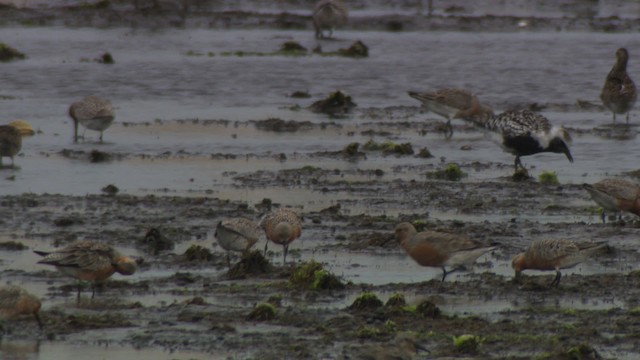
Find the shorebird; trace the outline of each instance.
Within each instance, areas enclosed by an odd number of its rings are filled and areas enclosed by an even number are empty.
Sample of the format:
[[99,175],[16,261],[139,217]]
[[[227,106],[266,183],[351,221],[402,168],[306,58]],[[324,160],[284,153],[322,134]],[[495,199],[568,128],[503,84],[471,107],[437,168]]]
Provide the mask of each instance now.
[[[447,275],[461,268],[465,265],[471,264],[479,257],[485,253],[497,248],[494,246],[487,246],[464,235],[430,231],[418,232],[412,224],[407,222],[404,222],[397,225],[395,229],[395,234],[396,240],[410,257],[414,259],[420,266],[435,267],[442,268],[443,274],[441,281],[443,282]],[[451,266],[452,270],[447,271],[446,268]]]
[[617,213],[624,211],[640,216],[640,186],[632,182],[620,179],[604,179],[593,184],[583,184],[583,188],[588,191],[594,201],[602,207],[602,222],[606,223],[606,211]]
[[518,281],[522,271],[527,269],[540,270],[556,270],[556,275],[551,285],[559,286],[561,276],[560,269],[570,268],[584,261],[590,256],[607,245],[605,243],[578,244],[573,241],[561,239],[540,239],[532,242],[526,251],[513,258],[512,267],[515,271],[515,277]]
[[312,18],[315,31],[315,37],[320,39],[324,37],[323,30],[325,29],[329,30],[329,38],[331,38],[333,33],[333,28],[344,25],[348,19],[348,11],[342,0],[321,0],[316,3],[313,11]]
[[30,124],[23,120],[15,120],[8,124],[0,126],[0,168],[3,168],[2,157],[10,157],[12,166],[13,167],[15,166],[14,157],[21,149],[22,143],[22,138],[26,136],[33,136],[35,133]]
[[35,296],[18,286],[10,285],[0,287],[0,316],[5,319],[9,319],[21,315],[34,315],[39,327],[42,329],[43,325],[39,313],[41,306],[41,301]]
[[528,110],[511,110],[502,113],[487,120],[481,121],[472,121],[477,125],[497,133],[501,136],[501,145],[505,151],[509,152],[515,155],[514,167],[517,173],[518,167],[524,169],[519,157],[545,152],[564,153],[569,161],[574,162],[568,146],[571,141],[571,135],[561,126],[552,126],[547,118],[541,115]]
[[624,48],[619,48],[616,52],[616,61],[606,78],[600,97],[604,105],[613,112],[613,124],[616,120],[616,114],[622,114],[626,113],[626,122],[628,125],[629,119],[629,113],[637,98],[637,93],[635,85],[633,81],[629,76],[626,70],[629,57],[628,51]]
[[[52,265],[59,271],[65,275],[84,281],[90,281],[92,285],[92,298],[95,298],[95,283],[104,281],[117,272],[123,275],[131,275],[135,273],[137,269],[137,261],[132,258],[124,256],[112,247],[106,244],[98,243],[88,240],[83,240],[72,243],[66,247],[52,252],[38,251],[33,251],[44,258],[37,263]],[[78,303],[80,299],[81,287],[79,285],[77,296]]]
[[103,139],[103,131],[110,127],[114,119],[114,113],[112,105],[109,100],[100,98],[92,95],[86,97],[82,100],[72,104],[69,109],[69,116],[73,119],[74,127],[74,142],[77,143],[78,137],[78,124],[82,124],[87,129],[98,131],[101,133],[99,139],[101,143]]
[[451,123],[451,119],[475,120],[477,123],[488,119],[494,116],[492,109],[490,107],[482,105],[474,94],[464,89],[446,88],[428,92],[421,93],[410,91],[408,92],[409,96],[420,101],[422,105],[427,111],[431,111],[447,119],[445,130],[445,136],[449,139],[453,134],[453,129]]
[[264,251],[266,255],[269,240],[282,245],[284,250],[283,263],[286,263],[286,258],[288,251],[288,247],[291,242],[301,236],[302,226],[301,220],[297,213],[292,210],[284,208],[280,208],[269,213],[261,220],[260,227],[264,229],[267,239]]
[[229,255],[231,251],[240,252],[246,252],[259,240],[261,228],[255,221],[242,217],[238,217],[234,218],[225,219],[219,222],[216,228],[215,236],[220,246],[227,251],[227,259],[228,267],[231,268]]

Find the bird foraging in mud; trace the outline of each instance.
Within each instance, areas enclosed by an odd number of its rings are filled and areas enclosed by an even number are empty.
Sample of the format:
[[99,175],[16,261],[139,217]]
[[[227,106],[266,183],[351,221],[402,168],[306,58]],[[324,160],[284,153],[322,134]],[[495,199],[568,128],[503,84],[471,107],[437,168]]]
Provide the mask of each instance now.
[[445,127],[445,136],[449,139],[453,134],[453,129],[451,123],[452,119],[474,120],[478,122],[481,122],[494,116],[492,109],[489,107],[481,104],[476,96],[467,90],[452,88],[446,88],[433,91],[420,93],[411,91],[408,92],[409,96],[420,101],[422,105],[427,111],[431,111],[447,119]]
[[629,113],[637,99],[637,92],[635,84],[626,71],[629,57],[628,51],[624,48],[619,48],[616,52],[616,61],[607,76],[601,93],[600,97],[605,107],[612,111],[613,115],[613,123],[615,124],[616,118],[616,114],[626,114],[626,122],[628,125],[629,119]]
[[516,156],[514,163],[516,173],[519,167],[524,169],[520,159],[521,156],[526,156],[544,152],[563,153],[571,163],[573,159],[568,145],[571,143],[571,135],[561,126],[552,126],[547,118],[541,115],[528,110],[513,110],[507,111],[483,121],[474,121],[475,124],[496,133],[500,136],[501,145],[505,151],[512,153]]
[[515,271],[515,279],[519,281],[522,271],[527,269],[538,270],[556,270],[556,275],[550,286],[559,286],[561,275],[560,269],[570,268],[582,262],[595,253],[607,246],[604,242],[599,243],[579,244],[571,240],[559,239],[540,239],[532,242],[525,252],[514,257],[512,261],[512,267]]
[[[91,95],[86,97],[80,101],[72,103],[68,112],[74,123],[74,142],[78,142],[78,125],[81,124],[86,129],[97,131],[100,133],[99,140],[103,142],[103,132],[110,127],[115,117],[111,101]],[[84,140],[84,131],[82,136]]]
[[230,251],[246,253],[259,239],[261,230],[259,224],[252,220],[242,217],[222,219],[218,224],[216,228],[215,236],[220,246],[227,251],[227,263],[229,268],[231,268],[230,259]]
[[4,319],[10,319],[20,315],[34,315],[40,329],[44,328],[39,314],[41,303],[40,299],[18,286],[9,285],[0,287],[0,316]]
[[602,222],[606,223],[606,212],[609,211],[614,213],[619,213],[621,220],[621,212],[624,211],[640,216],[640,186],[630,181],[610,178],[611,179],[604,179],[593,184],[583,184],[583,188],[588,191],[591,197],[596,203],[602,207]]
[[[111,246],[103,243],[98,243],[88,240],[84,240],[75,242],[61,249],[52,252],[40,251],[33,251],[37,254],[44,257],[37,263],[42,264],[52,265],[63,274],[83,281],[87,281],[91,282],[92,292],[92,300],[95,296],[95,283],[102,282],[109,278],[116,272],[123,275],[131,275],[136,272],[139,261],[121,254]],[[77,296],[78,303],[80,300],[81,286],[79,286]]]
[[286,263],[286,258],[288,251],[288,247],[291,242],[300,237],[302,229],[302,223],[298,214],[292,210],[285,208],[280,208],[269,213],[260,221],[260,226],[264,231],[267,238],[264,251],[266,255],[269,239],[275,243],[283,246],[283,263]]
[[11,166],[15,167],[14,156],[18,154],[22,146],[22,138],[28,136],[33,136],[35,133],[30,124],[23,120],[15,120],[6,125],[0,126],[0,168],[3,168],[2,157],[9,157],[11,160]]
[[339,26],[343,26],[348,21],[348,12],[346,7],[342,0],[321,0],[316,3],[313,11],[312,18],[315,31],[315,37],[321,39],[325,37],[323,31],[324,30],[329,30],[329,38],[331,38],[333,34],[333,29]]
[[[396,240],[410,257],[414,259],[420,266],[435,267],[442,268],[443,274],[441,281],[444,281],[447,275],[453,272],[473,263],[477,258],[486,253],[495,249],[495,246],[487,246],[464,235],[446,233],[434,231],[428,231],[418,232],[412,224],[407,222],[404,222],[397,225],[395,229],[395,236]],[[447,272],[447,267],[453,268]]]

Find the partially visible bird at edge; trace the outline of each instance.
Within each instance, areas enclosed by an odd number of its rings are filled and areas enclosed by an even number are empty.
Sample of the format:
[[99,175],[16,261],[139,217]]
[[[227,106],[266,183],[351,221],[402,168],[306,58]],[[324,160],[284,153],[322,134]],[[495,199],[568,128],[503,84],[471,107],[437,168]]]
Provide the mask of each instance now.
[[610,178],[599,181],[593,184],[583,184],[583,188],[587,191],[595,202],[602,207],[601,219],[604,224],[606,221],[606,212],[619,213],[621,221],[621,212],[625,211],[640,216],[640,185],[623,179]]
[[2,157],[9,157],[11,160],[11,166],[15,167],[14,157],[18,154],[22,147],[22,138],[28,136],[33,136],[35,133],[30,124],[23,120],[15,120],[6,125],[0,126],[0,168],[3,168]]
[[39,314],[41,303],[40,299],[18,286],[12,285],[9,285],[0,287],[0,316],[5,319],[11,319],[21,315],[34,315],[40,329],[43,329],[43,324]]

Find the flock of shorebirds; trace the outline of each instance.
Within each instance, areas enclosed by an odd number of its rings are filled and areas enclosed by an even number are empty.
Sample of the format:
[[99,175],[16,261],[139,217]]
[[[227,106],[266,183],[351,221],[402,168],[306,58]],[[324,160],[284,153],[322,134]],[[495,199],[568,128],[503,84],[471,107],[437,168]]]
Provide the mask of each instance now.
[[[451,119],[462,119],[498,135],[501,146],[507,151],[515,155],[515,170],[524,169],[520,157],[543,152],[563,153],[569,161],[573,161],[569,146],[572,136],[561,126],[552,126],[546,117],[528,110],[509,110],[495,116],[490,107],[482,104],[471,92],[461,89],[441,89],[425,93],[409,92],[410,96],[420,101],[424,108],[446,118],[447,137],[452,137]],[[421,266],[442,268],[442,281],[452,272],[471,264],[482,255],[495,249],[463,235],[431,231],[418,232],[412,223],[404,222],[395,227],[395,238],[404,251]],[[130,275],[136,272],[139,260],[124,256],[109,245],[83,240],[52,252],[35,251],[42,257],[39,263],[55,266],[61,273],[77,279],[91,282],[94,296],[94,284],[105,280],[115,273]],[[247,253],[259,240],[263,231],[266,236],[265,254],[269,240],[283,246],[283,262],[286,263],[289,244],[301,236],[302,224],[300,216],[291,209],[281,208],[266,214],[259,223],[244,217],[224,219],[217,224],[215,236],[220,246],[227,251],[227,263],[231,267],[229,252]],[[549,270],[557,272],[552,284],[558,287],[561,277],[561,269],[573,267],[607,245],[603,243],[579,244],[573,241],[558,239],[534,240],[525,251],[513,258],[512,265],[517,277],[526,269]],[[602,209],[602,221],[606,222],[606,212],[628,212],[640,216],[640,185],[621,179],[605,179],[593,184],[584,184],[585,189]],[[621,48],[616,51],[616,62],[606,78],[601,94],[602,103],[613,112],[613,123],[617,114],[625,114],[628,125],[629,113],[637,98],[636,87],[626,71],[629,56],[626,49]],[[74,142],[78,141],[78,126],[99,132],[101,142],[103,133],[114,121],[114,113],[111,101],[94,96],[89,96],[70,105],[69,112],[74,128]],[[17,286],[0,287],[0,316],[11,317],[21,314],[33,314],[42,327],[38,314],[41,304],[40,300]],[[317,3],[312,16],[316,37],[323,38],[325,29],[331,35],[334,27],[342,25],[347,19],[347,10],[341,0],[322,0]],[[30,125],[23,121],[16,121],[0,127],[0,156],[12,158],[20,151],[22,137],[35,134]],[[77,297],[80,301],[80,286]]]

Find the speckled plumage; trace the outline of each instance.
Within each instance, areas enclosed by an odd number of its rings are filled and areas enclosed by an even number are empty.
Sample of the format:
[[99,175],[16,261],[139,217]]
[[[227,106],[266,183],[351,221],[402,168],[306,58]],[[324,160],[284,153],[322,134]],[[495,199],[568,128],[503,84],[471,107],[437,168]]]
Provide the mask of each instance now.
[[[123,275],[131,275],[137,271],[137,263],[134,259],[122,255],[110,245],[95,242],[88,240],[83,240],[72,243],[66,247],[52,252],[36,251],[34,252],[44,257],[38,263],[56,266],[57,270],[66,275],[81,280],[94,282],[101,282],[107,279],[117,272]],[[78,291],[78,300],[80,295],[80,288]],[[95,288],[93,291],[92,298],[95,294]]]
[[0,167],[2,167],[2,157],[9,157],[14,167],[14,156],[18,154],[22,146],[22,138],[25,136],[29,136],[35,133],[29,124],[22,120],[18,120],[5,125],[0,126]]
[[571,137],[567,131],[561,126],[552,126],[547,118],[541,115],[528,110],[518,110],[516,111],[506,111],[485,121],[476,122],[476,124],[501,135],[502,147],[507,151],[515,155],[515,169],[517,170],[518,166],[522,167],[520,157],[544,152],[564,153],[569,161],[574,162],[568,145],[571,141]]
[[593,184],[583,184],[583,186],[589,193],[591,197],[596,203],[602,207],[602,222],[606,223],[606,211],[617,213],[623,211],[630,212],[640,217],[640,185],[627,180],[610,178],[611,179],[604,179]]
[[[414,226],[410,223],[405,222],[397,225],[395,229],[395,234],[396,240],[410,257],[412,257],[420,266],[434,267],[438,267],[442,269],[443,273],[442,281],[444,281],[447,275],[462,266],[471,264],[484,253],[494,250],[497,247],[491,246],[487,246],[464,235],[430,231],[417,232]],[[445,267],[451,267],[455,269],[447,271]]]
[[264,229],[267,240],[265,247],[265,253],[266,253],[269,240],[282,245],[284,249],[283,262],[286,262],[286,257],[288,250],[288,246],[291,242],[300,237],[302,229],[302,223],[298,214],[292,210],[285,208],[280,208],[269,213],[261,220],[260,227]]
[[323,30],[329,30],[329,37],[332,37],[333,31],[334,28],[346,24],[348,17],[348,11],[342,0],[321,0],[316,3],[313,12],[312,19],[315,30],[315,38],[324,38]]
[[446,88],[428,92],[421,93],[409,91],[408,95],[420,101],[425,109],[433,112],[447,119],[446,127],[448,132],[447,136],[450,137],[453,132],[451,124],[451,119],[458,119],[469,120],[477,122],[485,121],[494,116],[492,109],[479,103],[478,98],[470,92],[464,89],[450,88]]
[[574,241],[562,239],[539,239],[532,242],[525,252],[518,255],[512,260],[512,267],[516,273],[517,278],[522,271],[527,269],[544,270],[556,270],[556,276],[551,285],[559,285],[561,276],[560,269],[570,268],[584,261],[595,252],[607,245],[603,243],[583,244],[578,244]]
[[230,266],[229,251],[242,252],[247,252],[259,239],[261,231],[259,226],[255,221],[242,217],[232,218],[224,219],[217,224],[215,236],[220,246],[227,251],[227,257],[228,265]]
[[86,97],[80,101],[73,103],[69,109],[69,116],[73,119],[74,125],[74,142],[77,142],[78,136],[78,124],[82,124],[87,129],[98,131],[100,132],[100,142],[103,138],[103,131],[110,127],[115,117],[112,105],[109,100],[100,98],[92,95]]
[[607,76],[600,96],[603,103],[607,108],[613,112],[613,124],[616,119],[616,114],[626,114],[626,121],[628,124],[629,118],[629,113],[637,99],[637,92],[635,84],[626,71],[629,56],[628,52],[625,48],[621,48],[616,51],[616,61]]
[[41,306],[41,300],[20,287],[12,285],[0,287],[0,316],[5,319],[9,319],[21,315],[33,315],[35,318],[40,328],[42,328],[42,323],[39,314]]

